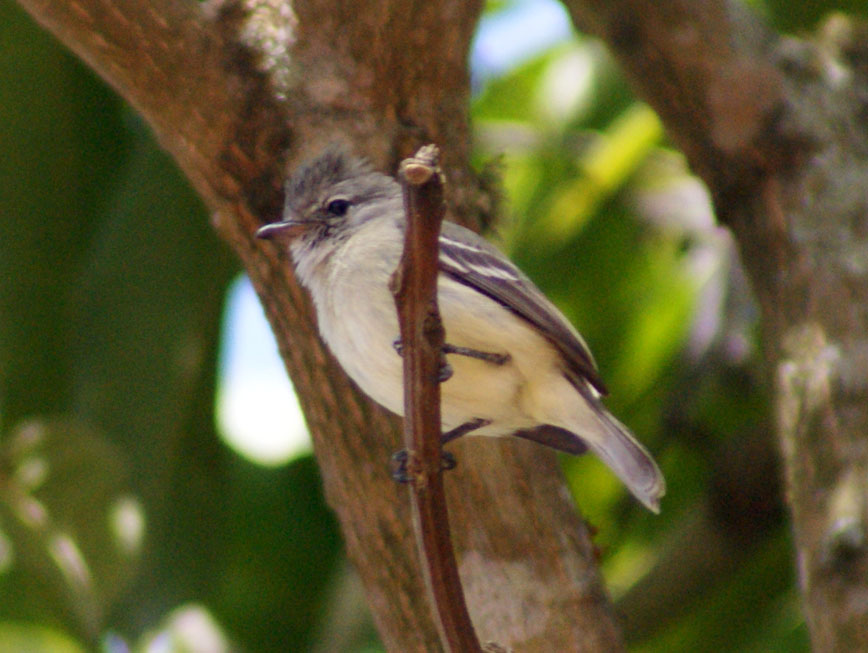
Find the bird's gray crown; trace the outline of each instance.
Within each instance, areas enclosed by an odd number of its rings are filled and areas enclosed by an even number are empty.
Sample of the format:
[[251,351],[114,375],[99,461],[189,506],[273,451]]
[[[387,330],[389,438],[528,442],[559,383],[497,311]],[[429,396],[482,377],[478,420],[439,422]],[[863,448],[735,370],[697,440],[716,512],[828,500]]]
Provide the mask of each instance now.
[[400,189],[394,179],[375,171],[367,160],[351,155],[344,147],[332,145],[315,158],[302,165],[288,180],[286,188],[286,202],[285,211],[287,215],[308,215],[327,204],[333,198],[340,197],[355,205],[382,197],[388,198],[400,193]]

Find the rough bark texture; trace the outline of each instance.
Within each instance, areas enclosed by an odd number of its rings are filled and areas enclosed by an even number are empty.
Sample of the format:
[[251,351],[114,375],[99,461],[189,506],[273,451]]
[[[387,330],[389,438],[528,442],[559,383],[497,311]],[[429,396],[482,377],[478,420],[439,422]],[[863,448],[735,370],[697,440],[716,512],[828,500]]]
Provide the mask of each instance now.
[[806,615],[815,651],[868,651],[868,474],[868,195],[864,189],[868,166],[868,62],[867,30],[837,18],[828,23],[818,43],[776,38],[740,5],[722,0],[622,0],[567,1],[576,25],[607,40],[642,96],[661,114],[669,134],[710,187],[720,219],[733,229],[761,306],[766,357],[775,388],[776,416]]
[[[388,459],[400,446],[396,422],[356,393],[318,340],[308,300],[294,280],[287,260],[251,238],[256,227],[279,216],[284,169],[334,139],[350,141],[384,170],[394,171],[397,161],[426,141],[442,145],[450,206],[465,222],[474,223],[489,204],[468,169],[467,49],[481,3],[452,0],[437,3],[400,0],[313,0],[297,3],[296,14],[280,0],[198,3],[188,0],[21,0],[21,5],[99,73],[143,115],[214,213],[215,227],[241,257],[262,299],[311,428],[328,499],[339,517],[349,555],[361,575],[378,628],[389,651],[439,651],[412,538],[407,495],[388,478]],[[623,647],[594,560],[587,530],[573,508],[551,453],[524,443],[468,442],[455,443],[460,468],[446,478],[460,567],[472,616],[481,639],[498,641],[521,651],[617,651]]]

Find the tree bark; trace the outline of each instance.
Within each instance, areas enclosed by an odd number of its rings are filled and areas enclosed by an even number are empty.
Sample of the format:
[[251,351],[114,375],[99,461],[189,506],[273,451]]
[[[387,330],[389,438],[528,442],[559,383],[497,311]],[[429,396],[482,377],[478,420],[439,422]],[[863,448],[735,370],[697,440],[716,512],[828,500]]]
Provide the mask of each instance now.
[[[442,145],[451,211],[465,223],[476,224],[491,203],[469,170],[467,50],[482,3],[448,0],[439,3],[399,0],[310,0],[292,7],[278,0],[197,3],[184,0],[20,0],[20,4],[93,68],[143,115],[213,212],[215,227],[238,253],[262,299],[310,426],[328,500],[338,515],[349,556],[361,575],[378,629],[389,651],[437,651],[439,644],[416,554],[406,493],[389,479],[388,457],[401,446],[395,420],[357,394],[318,339],[308,298],[295,282],[288,261],[252,239],[256,227],[280,216],[284,170],[332,140],[348,140],[382,169],[393,173],[398,160],[426,141]],[[454,445],[460,468],[448,476],[447,487],[460,568],[471,613],[481,640],[494,640],[522,651],[621,651],[621,637],[596,566],[588,533],[567,495],[553,453],[526,444],[473,441]]]
[[868,651],[868,465],[868,193],[868,122],[865,109],[868,95],[868,29],[839,17],[826,24],[822,39],[814,43],[776,36],[740,4],[722,0],[567,0],[575,25],[604,39],[624,66],[636,89],[661,115],[670,136],[711,189],[719,219],[733,230],[762,309],[762,334],[770,378],[774,384],[777,429],[795,535],[796,554],[806,617],[815,651]]

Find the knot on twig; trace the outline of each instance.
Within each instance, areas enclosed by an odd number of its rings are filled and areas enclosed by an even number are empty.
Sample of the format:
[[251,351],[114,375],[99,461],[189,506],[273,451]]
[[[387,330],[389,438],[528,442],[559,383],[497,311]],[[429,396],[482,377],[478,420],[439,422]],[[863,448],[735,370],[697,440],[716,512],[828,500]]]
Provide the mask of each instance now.
[[441,353],[443,348],[441,345],[445,336],[445,332],[441,318],[434,303],[428,306],[423,322],[422,327],[423,336],[429,345],[437,348]]
[[392,273],[389,278],[388,287],[393,296],[397,296],[400,292],[403,285],[403,272],[402,267],[398,266]]

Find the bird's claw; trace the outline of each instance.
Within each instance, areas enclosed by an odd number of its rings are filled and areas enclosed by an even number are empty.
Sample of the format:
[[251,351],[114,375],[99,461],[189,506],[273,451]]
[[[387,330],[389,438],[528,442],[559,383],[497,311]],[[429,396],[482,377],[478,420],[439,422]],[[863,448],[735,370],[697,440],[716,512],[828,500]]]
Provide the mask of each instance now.
[[[453,369],[446,360],[445,355],[446,351],[444,347],[444,351],[441,355],[441,360],[438,372],[438,382],[443,383],[452,377],[453,373]],[[397,338],[392,343],[392,345],[398,355],[403,357],[403,343],[401,339]]]
[[[418,467],[418,458],[410,453],[407,449],[401,449],[393,454],[390,461],[391,475],[394,481],[402,484],[406,484],[412,482],[418,470],[414,469]],[[457,461],[455,457],[451,452],[445,451],[441,451],[441,469],[445,471],[453,469],[457,466]]]

